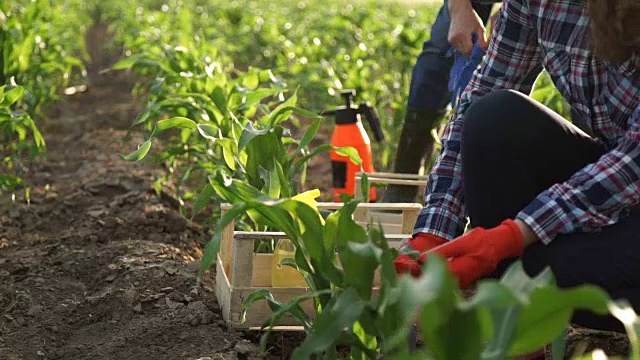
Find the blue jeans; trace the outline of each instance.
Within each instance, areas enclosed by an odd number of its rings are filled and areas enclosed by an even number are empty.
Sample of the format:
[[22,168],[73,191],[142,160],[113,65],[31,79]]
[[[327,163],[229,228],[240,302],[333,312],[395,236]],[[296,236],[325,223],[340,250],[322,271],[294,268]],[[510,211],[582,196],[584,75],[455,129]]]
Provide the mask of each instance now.
[[[448,1],[444,0],[444,4],[440,9],[431,31],[430,38],[424,42],[423,49],[419,55],[413,70],[408,101],[408,106],[415,109],[437,111],[444,110],[450,102],[451,94],[448,89],[449,76],[454,60],[453,56],[446,56],[452,46],[448,43],[448,34],[451,20],[448,9]],[[473,4],[474,8],[482,20],[486,25],[493,5],[481,5]]]

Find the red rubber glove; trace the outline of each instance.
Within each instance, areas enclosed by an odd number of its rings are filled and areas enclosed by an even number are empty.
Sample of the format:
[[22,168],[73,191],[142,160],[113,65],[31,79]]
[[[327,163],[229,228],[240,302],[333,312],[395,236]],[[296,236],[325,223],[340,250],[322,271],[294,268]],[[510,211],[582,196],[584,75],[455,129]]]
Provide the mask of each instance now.
[[487,275],[494,271],[500,261],[521,255],[523,251],[523,235],[513,220],[506,220],[498,226],[490,229],[476,228],[464,235],[430,251],[439,254],[449,260],[448,266],[450,271],[458,277],[460,288],[465,288],[482,276]]
[[[447,242],[446,239],[433,235],[425,233],[419,233],[409,240],[401,247],[401,250],[406,248],[417,251],[421,254],[437,247]],[[406,273],[410,273],[415,277],[419,276],[421,272],[420,268],[423,261],[418,261],[409,255],[401,254],[394,260],[395,269],[398,274]]]

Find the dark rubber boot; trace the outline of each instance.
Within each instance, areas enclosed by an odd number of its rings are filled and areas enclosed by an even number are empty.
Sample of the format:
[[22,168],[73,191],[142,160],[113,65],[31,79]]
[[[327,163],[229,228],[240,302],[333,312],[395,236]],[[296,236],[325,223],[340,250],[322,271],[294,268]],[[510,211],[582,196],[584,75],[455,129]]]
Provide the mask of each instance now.
[[[421,110],[415,109],[408,107],[394,163],[393,173],[418,174],[423,158],[431,159],[435,141],[431,133],[432,129],[437,128],[443,118],[445,111]],[[417,199],[417,187],[413,186],[388,185],[383,195],[382,202],[389,203],[396,203],[417,202],[422,203],[422,201]]]

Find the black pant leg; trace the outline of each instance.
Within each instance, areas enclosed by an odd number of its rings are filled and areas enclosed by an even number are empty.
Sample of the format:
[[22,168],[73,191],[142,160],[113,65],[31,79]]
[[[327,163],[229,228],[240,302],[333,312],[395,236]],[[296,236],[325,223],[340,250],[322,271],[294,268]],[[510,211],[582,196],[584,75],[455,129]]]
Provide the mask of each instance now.
[[[585,284],[591,284],[601,287],[614,299],[627,299],[637,311],[640,311],[640,208],[635,208],[628,216],[620,220],[617,224],[605,227],[601,231],[593,233],[580,233],[560,235],[549,245],[538,243],[527,249],[522,257],[523,265],[527,273],[532,276],[538,273],[548,266],[553,271],[558,287],[567,288]],[[573,322],[582,326],[603,330],[625,332],[624,326],[612,316],[601,316],[585,311],[579,311],[574,314]]]
[[525,95],[516,91],[500,90],[491,93],[475,101],[466,112],[462,133],[461,149],[465,202],[472,227],[494,227],[507,218],[512,218],[540,193],[555,183],[564,181],[584,166],[597,160],[606,151],[602,145],[559,115]]

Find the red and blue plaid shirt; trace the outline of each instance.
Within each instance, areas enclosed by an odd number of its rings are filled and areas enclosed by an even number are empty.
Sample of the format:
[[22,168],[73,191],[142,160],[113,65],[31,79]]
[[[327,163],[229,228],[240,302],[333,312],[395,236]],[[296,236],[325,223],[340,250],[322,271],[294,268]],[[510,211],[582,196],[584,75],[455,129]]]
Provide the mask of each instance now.
[[515,217],[528,224],[544,243],[550,243],[556,235],[580,231],[591,232],[615,223],[640,201],[640,70],[635,70],[640,58],[637,54],[622,65],[614,65],[595,58],[590,48],[590,21],[587,14],[586,1],[574,0],[508,0],[503,2],[485,61],[473,76],[462,97],[453,119],[447,126],[443,140],[443,150],[428,180],[424,207],[415,225],[414,234],[420,232],[430,233],[450,240],[462,234],[467,224],[462,178],[460,150],[461,131],[465,113],[472,101],[496,89],[511,89],[530,94],[537,78],[544,68],[549,73],[558,89],[582,120],[578,126],[607,145],[609,151],[596,162],[583,168],[565,182],[554,185],[541,193]]

